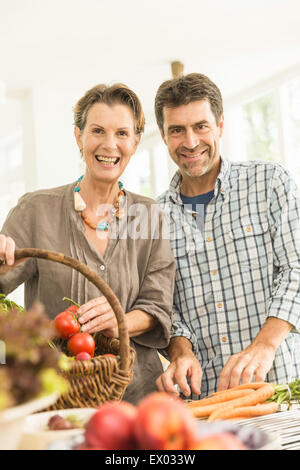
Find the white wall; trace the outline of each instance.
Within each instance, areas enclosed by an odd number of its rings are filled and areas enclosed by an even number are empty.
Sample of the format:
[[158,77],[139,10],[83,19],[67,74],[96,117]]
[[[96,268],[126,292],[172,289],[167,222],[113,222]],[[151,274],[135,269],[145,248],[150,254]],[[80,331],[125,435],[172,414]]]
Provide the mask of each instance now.
[[4,103],[0,103],[0,141],[9,138],[9,136],[13,134],[20,129],[21,125],[21,105],[19,99],[13,98],[15,99],[6,99]]
[[80,171],[80,158],[73,132],[73,114],[72,109],[82,92],[76,92],[66,89],[52,89],[40,87],[32,90],[28,90],[22,100],[23,112],[23,138],[26,190],[33,190],[63,185],[71,182],[78,178]]

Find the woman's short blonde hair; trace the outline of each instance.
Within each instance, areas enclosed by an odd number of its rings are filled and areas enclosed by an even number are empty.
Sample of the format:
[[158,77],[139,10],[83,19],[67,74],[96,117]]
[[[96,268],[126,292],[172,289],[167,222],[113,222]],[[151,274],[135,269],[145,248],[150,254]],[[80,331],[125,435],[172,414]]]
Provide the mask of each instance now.
[[139,99],[135,93],[125,85],[121,83],[118,83],[111,86],[108,86],[104,84],[99,84],[87,91],[84,95],[76,104],[73,110],[74,114],[74,124],[82,131],[86,125],[87,115],[91,107],[96,103],[104,103],[108,105],[119,104],[123,104],[129,106],[133,113],[135,125],[135,131],[137,135],[143,133],[145,124],[145,119],[141,103]]

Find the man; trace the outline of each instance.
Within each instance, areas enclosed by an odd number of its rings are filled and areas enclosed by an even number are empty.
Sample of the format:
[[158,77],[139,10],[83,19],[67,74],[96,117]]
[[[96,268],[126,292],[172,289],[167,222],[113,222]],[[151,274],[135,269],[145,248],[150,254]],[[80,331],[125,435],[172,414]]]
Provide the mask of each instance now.
[[227,161],[220,156],[220,141],[224,128],[224,119],[221,92],[207,76],[195,73],[162,83],[158,90],[155,102],[156,119],[163,139],[178,169],[167,191],[159,197],[158,202],[169,214],[171,242],[177,265],[174,299],[174,330],[168,350],[170,365],[156,381],[158,389],[177,394],[177,383],[184,396],[208,394],[253,381],[287,382],[300,376],[300,286],[300,217],[295,185],[281,165],[257,161],[239,163]]

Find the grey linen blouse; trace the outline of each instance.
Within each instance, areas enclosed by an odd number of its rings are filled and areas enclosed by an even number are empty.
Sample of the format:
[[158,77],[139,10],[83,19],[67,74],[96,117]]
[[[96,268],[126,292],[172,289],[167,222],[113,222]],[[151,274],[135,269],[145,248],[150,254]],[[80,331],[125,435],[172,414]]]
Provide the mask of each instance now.
[[[14,239],[17,248],[40,248],[63,253],[81,261],[101,276],[112,289],[118,298],[125,312],[139,309],[150,314],[159,321],[154,329],[131,339],[131,346],[136,350],[137,356],[133,368],[134,376],[125,393],[124,399],[134,404],[149,393],[156,390],[155,379],[163,372],[157,349],[166,347],[169,343],[171,326],[175,267],[175,262],[168,238],[163,238],[162,233],[151,238],[151,224],[140,218],[137,207],[142,207],[150,221],[161,227],[163,214],[158,205],[151,199],[125,191],[127,212],[123,220],[135,235],[126,237],[122,235],[110,239],[103,258],[98,251],[85,236],[85,227],[80,214],[74,210],[74,183],[65,186],[28,193],[21,197],[16,207],[11,210],[2,228],[1,233]],[[69,267],[50,261],[32,258],[16,267],[0,278],[0,291],[7,295],[21,284],[25,282],[25,306],[28,310],[36,298],[45,305],[46,313],[52,319],[68,305],[62,300],[65,295],[82,304],[103,294],[82,275]]]

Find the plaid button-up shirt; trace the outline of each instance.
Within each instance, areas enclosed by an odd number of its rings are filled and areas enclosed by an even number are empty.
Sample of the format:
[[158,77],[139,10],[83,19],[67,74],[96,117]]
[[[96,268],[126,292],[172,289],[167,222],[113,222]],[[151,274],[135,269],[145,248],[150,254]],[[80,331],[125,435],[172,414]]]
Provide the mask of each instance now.
[[[173,309],[174,313],[173,336],[183,336],[189,339],[203,369],[202,396],[216,391],[219,374],[231,355],[239,352],[249,346],[269,316],[276,317],[291,323],[295,327],[278,349],[272,368],[268,374],[266,380],[277,383],[290,381],[300,376],[300,267],[300,215],[297,189],[286,170],[279,164],[260,162],[230,162],[222,159],[221,170],[215,186],[214,197],[207,206],[205,220],[202,226],[197,221],[191,207],[184,206],[180,196],[181,173],[175,173],[168,190],[157,199],[159,203],[169,215],[170,239],[177,266]],[[203,208],[199,207],[199,213],[203,215]]]

